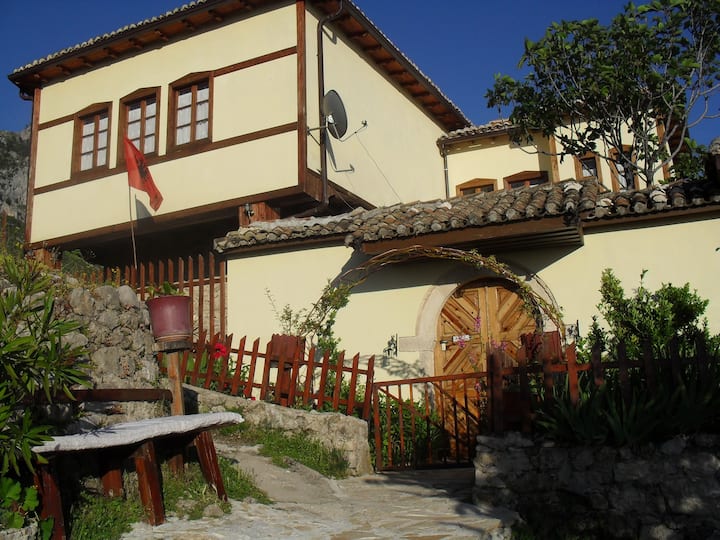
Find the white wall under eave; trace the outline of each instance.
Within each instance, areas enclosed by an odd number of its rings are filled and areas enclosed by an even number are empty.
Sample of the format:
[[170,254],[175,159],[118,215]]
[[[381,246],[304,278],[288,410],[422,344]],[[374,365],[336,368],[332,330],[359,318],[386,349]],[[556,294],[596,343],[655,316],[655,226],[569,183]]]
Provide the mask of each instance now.
[[[138,214],[140,218],[174,212],[261,192],[297,185],[297,131],[292,131],[278,135],[152,165],[150,171],[156,184],[164,199],[158,212],[150,211],[148,194],[132,189],[132,200],[137,199],[146,209]],[[34,196],[31,243],[41,241],[127,222],[129,218],[127,172],[117,174]]]
[[38,159],[36,164],[34,186],[39,187],[46,186],[69,178],[71,174],[72,151],[70,146],[73,136],[73,122],[67,122],[62,124],[41,130],[38,132],[37,155],[43,155],[42,159]]
[[[332,158],[328,158],[328,178],[379,207],[417,200],[430,200],[444,197],[445,191],[442,159],[435,142],[445,132],[404,90],[397,87],[393,81],[384,76],[341,36],[336,35],[326,28],[323,42],[325,91],[336,90],[344,103],[348,119],[347,141],[342,142],[330,137],[336,170],[355,168],[349,172],[334,172]],[[317,20],[312,14],[308,14],[306,28],[308,39],[307,50],[307,104],[308,126],[318,127],[317,50],[316,46]],[[319,146],[312,137],[308,137],[308,168],[319,171],[320,165]],[[367,128],[362,128],[362,121],[367,121]],[[361,130],[357,135],[349,136],[357,130]],[[317,139],[317,130],[311,134]]]
[[[710,301],[706,313],[712,332],[720,332],[720,286],[717,281],[720,274],[720,252],[716,251],[720,244],[720,218],[715,218],[658,226],[617,228],[604,230],[590,229],[585,231],[584,246],[561,257],[542,268],[540,274],[550,287],[563,310],[566,323],[573,323],[579,319],[581,333],[586,334],[593,317],[598,312],[596,307],[600,300],[599,290],[601,273],[606,268],[610,268],[621,281],[628,296],[639,285],[641,272],[647,268],[644,285],[652,290],[667,282],[679,287],[687,283],[702,297]],[[538,257],[531,257],[537,265]]]

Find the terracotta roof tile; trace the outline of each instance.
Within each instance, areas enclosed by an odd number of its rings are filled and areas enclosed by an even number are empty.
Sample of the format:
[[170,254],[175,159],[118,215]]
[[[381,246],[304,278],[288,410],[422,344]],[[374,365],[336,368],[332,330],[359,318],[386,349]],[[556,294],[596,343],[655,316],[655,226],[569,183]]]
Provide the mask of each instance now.
[[400,239],[429,234],[560,216],[566,216],[569,221],[596,222],[622,217],[636,217],[720,204],[720,185],[709,182],[678,181],[672,184],[631,191],[609,192],[595,181],[581,181],[569,180],[561,183],[541,185],[513,190],[482,193],[443,200],[408,203],[369,210],[357,209],[344,215],[315,218],[292,218],[269,222],[254,223],[215,241],[215,247],[219,251],[310,240],[332,239],[353,246],[380,240]]

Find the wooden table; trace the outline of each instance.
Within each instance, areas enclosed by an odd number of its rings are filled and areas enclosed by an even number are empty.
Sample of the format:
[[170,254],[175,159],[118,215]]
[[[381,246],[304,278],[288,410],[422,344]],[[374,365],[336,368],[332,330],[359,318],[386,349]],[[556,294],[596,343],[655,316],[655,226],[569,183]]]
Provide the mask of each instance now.
[[171,459],[182,465],[183,454],[186,447],[194,444],[205,479],[216,491],[220,499],[227,500],[223,480],[220,473],[215,447],[209,430],[215,428],[244,422],[242,415],[228,412],[211,413],[162,417],[119,424],[75,435],[59,436],[38,446],[33,447],[33,451],[46,457],[49,463],[38,465],[36,479],[42,500],[41,518],[54,517],[53,539],[65,539],[66,535],[60,485],[55,463],[57,456],[74,454],[81,459],[89,458],[96,460],[99,466],[105,496],[122,496],[122,465],[129,457],[134,461],[141,499],[149,523],[156,525],[165,522],[165,512],[162,497],[159,462],[156,457],[156,444],[162,443],[163,448],[169,449]]

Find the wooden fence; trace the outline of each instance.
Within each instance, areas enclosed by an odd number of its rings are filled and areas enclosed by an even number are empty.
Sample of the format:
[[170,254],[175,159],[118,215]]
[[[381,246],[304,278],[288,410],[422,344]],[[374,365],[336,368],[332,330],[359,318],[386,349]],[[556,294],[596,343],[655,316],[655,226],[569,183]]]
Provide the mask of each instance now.
[[[185,383],[231,395],[267,401],[286,406],[338,411],[365,419],[370,418],[370,403],[374,366],[374,357],[370,357],[365,368],[360,368],[360,355],[356,354],[350,361],[346,360],[344,352],[334,359],[327,353],[321,354],[313,347],[306,349],[304,341],[292,336],[274,335],[263,348],[259,338],[250,343],[245,336],[234,346],[232,335],[223,337],[220,333],[207,340],[208,333],[202,332],[192,350],[182,352],[180,363],[180,376]],[[162,373],[167,373],[167,360],[161,352],[158,359]]]
[[92,283],[108,283],[125,284],[135,288],[141,299],[145,300],[150,294],[151,288],[158,288],[167,282],[191,297],[195,336],[220,334],[224,336],[227,332],[226,281],[226,262],[217,258],[212,251],[206,255],[189,256],[182,258],[140,262],[137,267],[129,265],[119,268],[100,268],[96,271],[83,274],[84,279]]

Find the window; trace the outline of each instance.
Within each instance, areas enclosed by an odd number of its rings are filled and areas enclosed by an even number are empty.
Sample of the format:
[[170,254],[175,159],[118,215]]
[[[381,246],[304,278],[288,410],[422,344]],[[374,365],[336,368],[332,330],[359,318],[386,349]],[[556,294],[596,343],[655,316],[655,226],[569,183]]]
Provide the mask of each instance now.
[[140,91],[122,99],[124,117],[122,118],[123,128],[119,143],[122,147],[122,135],[126,135],[144,155],[157,154],[158,103],[158,89],[150,91]]
[[637,189],[637,180],[634,168],[630,164],[626,162],[627,156],[630,152],[630,147],[624,147],[623,150],[626,156],[624,158],[617,149],[613,150],[611,154],[612,159],[611,163],[613,190],[617,191]]
[[589,153],[582,156],[575,156],[575,163],[576,179],[581,180],[595,179],[601,181],[600,169],[598,157],[595,154]]
[[548,182],[548,175],[547,171],[524,171],[504,178],[504,184],[506,189],[517,189],[523,187],[533,186],[543,184]]
[[109,107],[95,107],[91,112],[81,112],[77,117],[74,150],[74,170],[81,172],[87,171],[108,166],[109,120]]
[[466,196],[481,192],[491,192],[496,190],[496,179],[491,179],[476,178],[456,186],[456,196]]
[[207,77],[190,83],[179,82],[173,85],[172,93],[173,99],[171,110],[172,123],[170,137],[171,146],[181,146],[186,144],[210,139],[210,125],[211,119],[210,114],[211,94],[210,81]]

